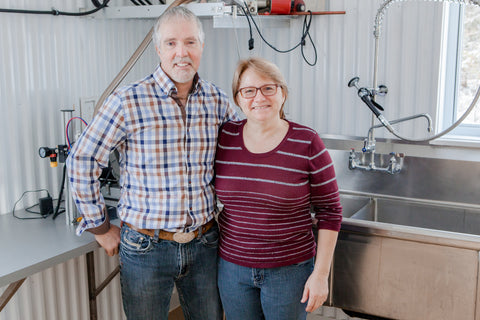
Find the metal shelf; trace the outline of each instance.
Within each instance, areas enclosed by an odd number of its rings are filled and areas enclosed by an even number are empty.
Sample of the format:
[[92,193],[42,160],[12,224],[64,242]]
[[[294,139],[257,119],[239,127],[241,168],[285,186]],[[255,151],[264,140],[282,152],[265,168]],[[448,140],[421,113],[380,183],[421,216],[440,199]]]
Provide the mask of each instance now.
[[[213,18],[213,24],[214,28],[249,28],[248,23],[244,16],[235,13],[232,6],[228,6],[223,2],[218,2],[214,3],[190,3],[185,6],[201,18]],[[168,5],[149,5],[147,6],[133,6],[107,7],[93,15],[94,18],[105,19],[157,19],[168,7]],[[269,28],[278,27],[286,27],[290,26],[290,20],[307,15],[307,12],[300,12],[289,15],[284,15],[254,14],[254,18],[260,20],[263,27]],[[345,14],[345,11],[325,11],[321,12],[313,12],[312,15],[322,15]]]
[[[272,15],[266,14],[252,15],[256,21],[257,19],[261,21],[262,27],[268,28],[281,27],[289,27],[292,20],[310,14],[307,12],[301,12],[296,14],[286,15]],[[243,15],[237,15],[225,14],[223,15],[213,16],[213,24],[214,28],[249,28],[248,22]],[[345,14],[345,11],[325,11],[323,12],[312,12],[312,15],[324,15],[341,14]]]
[[[143,19],[147,18],[156,19],[168,8],[168,5],[149,5],[147,6],[131,6],[107,7],[93,15],[95,18],[114,19],[118,19],[139,18]],[[229,8],[222,2],[215,3],[190,3],[185,6],[200,17],[206,17],[221,16],[228,13]]]

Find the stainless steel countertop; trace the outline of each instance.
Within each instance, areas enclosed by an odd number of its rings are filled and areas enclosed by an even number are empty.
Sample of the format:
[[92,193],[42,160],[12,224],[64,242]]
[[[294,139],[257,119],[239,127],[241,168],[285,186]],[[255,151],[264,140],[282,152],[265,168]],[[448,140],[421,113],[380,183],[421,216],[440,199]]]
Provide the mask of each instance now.
[[[70,226],[66,225],[64,215],[60,216],[56,219],[52,220],[51,216],[45,219],[29,220],[21,220],[17,219],[10,214],[0,215],[0,287],[2,287],[58,264],[62,263],[72,258],[80,256],[96,249],[99,247],[92,234],[85,232],[80,237],[75,234],[75,226]],[[19,211],[19,216],[25,213]]]

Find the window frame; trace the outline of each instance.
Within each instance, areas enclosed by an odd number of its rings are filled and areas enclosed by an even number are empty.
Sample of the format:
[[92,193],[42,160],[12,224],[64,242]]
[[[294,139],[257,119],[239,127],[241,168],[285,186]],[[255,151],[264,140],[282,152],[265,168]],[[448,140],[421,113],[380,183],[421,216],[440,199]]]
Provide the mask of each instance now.
[[[444,40],[443,53],[443,65],[441,65],[441,70],[442,74],[440,83],[439,112],[439,122],[437,126],[442,131],[448,128],[457,121],[457,108],[458,98],[457,94],[460,86],[460,80],[463,33],[465,5],[454,4],[450,3],[445,6],[445,11],[443,27]],[[480,124],[470,124],[460,123],[457,127],[444,136],[450,139],[455,138],[463,140],[469,140],[478,141],[480,138]],[[479,100],[474,108],[478,108]]]

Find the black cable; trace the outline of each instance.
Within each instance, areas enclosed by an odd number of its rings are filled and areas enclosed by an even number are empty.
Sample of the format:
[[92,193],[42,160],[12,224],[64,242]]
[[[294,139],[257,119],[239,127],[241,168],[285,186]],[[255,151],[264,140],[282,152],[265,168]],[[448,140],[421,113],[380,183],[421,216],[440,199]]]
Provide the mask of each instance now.
[[136,0],[142,5],[147,5],[141,0]]
[[0,12],[11,13],[35,14],[50,14],[56,16],[64,15],[65,16],[83,16],[92,14],[106,7],[107,7],[107,5],[110,0],[104,0],[104,2],[98,7],[92,10],[84,12],[66,12],[57,10],[53,8],[49,11],[32,10],[14,9],[4,9],[0,8]]
[[[48,215],[49,214],[43,215],[40,217],[20,217],[16,215],[15,214],[15,210],[16,206],[23,198],[27,193],[37,192],[41,192],[43,191],[47,192],[47,194],[50,198],[50,195],[47,189],[39,189],[37,190],[25,191],[19,199],[19,200],[16,201],[13,207],[12,212],[13,217],[14,217],[21,220],[26,220],[41,219],[45,219]],[[30,209],[36,205],[34,205],[29,207],[26,209]]]
[[148,5],[152,5],[152,4],[149,0],[145,0]]
[[[268,42],[263,36],[259,28],[248,9],[247,4],[244,2],[245,6],[248,10],[246,10],[241,7],[248,21],[251,19],[259,35],[264,42],[271,48],[275,51],[281,53],[287,53],[292,51],[301,45],[301,50],[302,56],[306,63],[311,66],[315,65],[317,61],[317,51],[309,32],[310,30],[312,19],[312,12],[308,9],[309,15],[309,19],[307,24],[307,16],[305,16],[303,25],[302,36],[300,42],[293,47],[287,50],[280,50],[275,47]],[[312,44],[314,51],[315,57],[313,63],[310,63],[306,58],[303,51],[303,46],[305,46],[305,40],[307,36]],[[250,26],[250,21],[249,24]]]
[[66,165],[64,164],[63,170],[62,181],[59,193],[57,205],[53,216],[52,219],[53,221],[61,212],[59,211],[61,200],[62,200],[63,192],[65,184],[66,174]]
[[[249,26],[250,38],[248,43],[249,45],[249,50],[252,50],[254,47],[254,41],[253,37],[252,28],[250,21],[250,20],[246,11],[241,5],[240,7],[244,13],[244,14],[247,18],[247,21]],[[248,12],[248,7],[247,10]]]
[[25,208],[25,211],[33,214],[41,214],[41,212],[39,211],[33,211],[32,208],[39,206],[39,203],[37,203],[29,207]]
[[317,50],[309,32],[312,17],[312,13],[309,9],[310,17],[310,19],[308,25],[306,23],[306,17],[305,17],[302,30],[304,35],[305,34],[309,36],[308,37],[313,48],[314,52],[314,62],[310,63],[306,58],[304,54],[304,47],[305,45],[304,40],[306,38],[302,37],[303,44],[302,42],[301,50],[302,56],[304,60],[308,65],[312,66],[316,65],[318,56],[317,55]]
[[134,0],[131,0],[131,1],[134,5],[139,6],[140,4]]
[[97,8],[101,6],[101,3],[97,0],[91,0],[92,4]]

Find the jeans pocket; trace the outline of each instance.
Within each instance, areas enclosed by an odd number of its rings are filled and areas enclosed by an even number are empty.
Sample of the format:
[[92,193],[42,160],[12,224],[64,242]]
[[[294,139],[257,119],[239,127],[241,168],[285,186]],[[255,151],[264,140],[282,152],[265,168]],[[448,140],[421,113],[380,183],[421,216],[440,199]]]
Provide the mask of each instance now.
[[149,236],[144,235],[132,229],[128,228],[122,228],[121,237],[121,245],[125,251],[129,251],[137,253],[145,253],[151,250],[153,244]]
[[212,228],[205,233],[200,239],[202,244],[207,247],[212,248],[216,248],[218,247],[219,235],[218,226],[215,224]]

